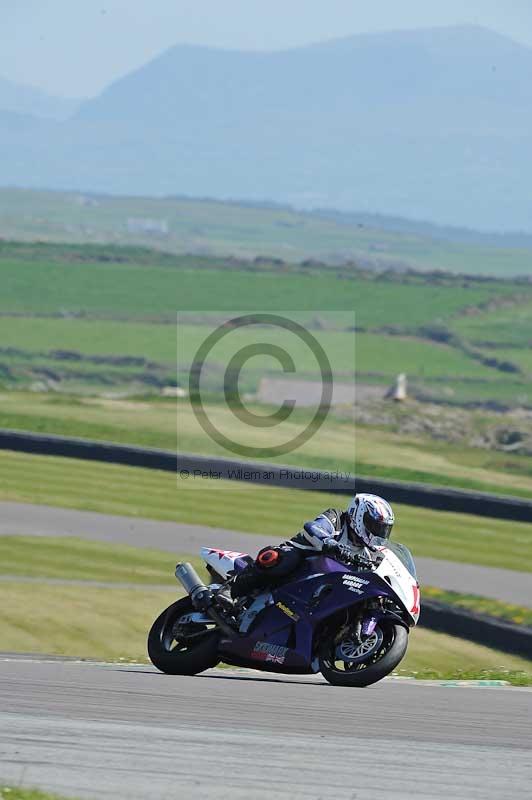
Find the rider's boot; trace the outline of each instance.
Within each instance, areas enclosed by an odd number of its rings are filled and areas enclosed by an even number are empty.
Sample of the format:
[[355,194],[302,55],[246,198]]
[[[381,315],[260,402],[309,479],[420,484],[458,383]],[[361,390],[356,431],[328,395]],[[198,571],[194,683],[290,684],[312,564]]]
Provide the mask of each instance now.
[[219,604],[223,609],[227,613],[232,614],[234,611],[236,603],[231,596],[230,589],[229,587],[224,587],[224,588],[216,592],[216,598]]

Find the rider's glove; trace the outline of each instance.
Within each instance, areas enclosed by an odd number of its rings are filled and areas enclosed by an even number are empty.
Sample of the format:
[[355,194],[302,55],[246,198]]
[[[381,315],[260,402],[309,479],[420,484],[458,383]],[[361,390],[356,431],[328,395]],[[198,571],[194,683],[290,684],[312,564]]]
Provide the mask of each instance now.
[[353,563],[361,569],[373,569],[374,563],[371,559],[361,555],[353,557]]
[[353,555],[351,548],[338,542],[338,541],[332,538],[324,540],[322,551],[325,554],[329,554],[335,558],[342,561],[352,561]]

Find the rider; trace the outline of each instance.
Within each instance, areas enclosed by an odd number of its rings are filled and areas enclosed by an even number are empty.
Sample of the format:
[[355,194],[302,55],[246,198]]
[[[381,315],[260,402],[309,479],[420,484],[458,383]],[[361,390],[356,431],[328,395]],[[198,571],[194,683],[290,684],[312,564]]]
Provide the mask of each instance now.
[[360,562],[369,564],[373,561],[375,552],[374,538],[389,539],[394,522],[394,514],[388,502],[379,496],[360,492],[353,497],[346,511],[331,508],[321,513],[313,520],[305,523],[302,530],[289,541],[277,546],[266,547],[259,552],[255,561],[236,577],[231,589],[233,599],[248,594],[254,590],[281,582],[298,567],[305,556],[314,555],[319,551],[346,560],[357,557]]

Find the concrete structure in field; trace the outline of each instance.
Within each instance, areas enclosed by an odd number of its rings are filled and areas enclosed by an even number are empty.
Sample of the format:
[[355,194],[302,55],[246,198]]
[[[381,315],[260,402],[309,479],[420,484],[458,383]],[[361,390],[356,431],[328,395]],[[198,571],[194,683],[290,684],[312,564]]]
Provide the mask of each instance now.
[[76,204],[82,207],[98,207],[100,204],[98,200],[94,197],[89,195],[78,195],[75,200]]
[[[257,398],[260,402],[277,405],[284,400],[295,400],[299,406],[319,406],[322,392],[322,382],[311,380],[300,380],[285,378],[264,377],[260,380],[257,392]],[[373,400],[383,400],[386,391],[383,386],[373,385],[351,382],[352,383],[334,381],[333,385],[332,400],[332,406],[349,405],[353,406],[357,400],[367,402]]]
[[[257,392],[257,398],[259,402],[276,405],[285,400],[294,400],[300,406],[319,406],[322,392],[322,383],[314,380],[301,380],[286,378],[264,377],[260,380]],[[403,401],[407,399],[407,377],[402,373],[397,376],[395,383],[387,389],[383,386],[357,382],[345,382],[333,381],[332,406],[352,405],[387,399],[398,401]]]
[[164,219],[140,218],[128,218],[127,223],[127,229],[129,233],[144,234],[159,236],[167,236],[169,232],[168,220]]

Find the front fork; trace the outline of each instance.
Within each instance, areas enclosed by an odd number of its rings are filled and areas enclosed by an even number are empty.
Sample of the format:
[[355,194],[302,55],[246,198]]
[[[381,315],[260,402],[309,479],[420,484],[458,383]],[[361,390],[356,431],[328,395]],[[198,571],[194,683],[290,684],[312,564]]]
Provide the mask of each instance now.
[[337,637],[338,642],[349,630],[353,633],[356,639],[361,643],[362,637],[366,638],[374,632],[380,618],[384,617],[384,613],[380,599],[376,599],[369,602],[359,609],[355,619],[349,622],[341,628]]

